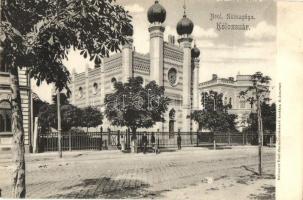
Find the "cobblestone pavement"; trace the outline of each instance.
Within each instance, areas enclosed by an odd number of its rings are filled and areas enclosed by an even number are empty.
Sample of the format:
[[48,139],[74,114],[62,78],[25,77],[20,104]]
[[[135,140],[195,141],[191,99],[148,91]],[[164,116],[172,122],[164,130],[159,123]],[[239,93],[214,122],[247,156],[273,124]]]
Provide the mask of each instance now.
[[[118,151],[64,152],[62,159],[57,158],[57,153],[46,153],[27,156],[27,175],[26,179],[27,189],[27,198],[160,198],[164,198],[166,193],[175,190],[199,184],[204,180],[211,178],[211,181],[216,181],[228,179],[233,181],[237,184],[249,185],[249,181],[255,176],[255,172],[257,168],[257,147],[234,147],[230,149],[218,150],[212,150],[205,148],[186,148],[179,151],[162,152],[157,155],[152,153],[142,154],[136,154],[122,153]],[[4,156],[0,157],[0,187],[2,190],[2,197],[9,197],[9,191],[11,164],[9,158]],[[264,179],[270,180],[271,186],[274,190],[275,149],[271,148],[264,148],[264,170],[266,175]],[[249,192],[246,196],[252,196]],[[270,195],[275,192],[271,191]]]

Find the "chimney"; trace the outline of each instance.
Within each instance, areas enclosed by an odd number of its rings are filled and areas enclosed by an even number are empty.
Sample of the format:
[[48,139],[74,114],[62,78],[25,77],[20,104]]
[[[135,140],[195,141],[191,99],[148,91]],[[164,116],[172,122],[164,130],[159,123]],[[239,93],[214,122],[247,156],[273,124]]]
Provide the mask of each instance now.
[[212,74],[212,80],[214,80],[218,78],[217,74]]
[[175,36],[171,35],[168,35],[168,42],[169,44],[173,44],[174,46],[175,42]]

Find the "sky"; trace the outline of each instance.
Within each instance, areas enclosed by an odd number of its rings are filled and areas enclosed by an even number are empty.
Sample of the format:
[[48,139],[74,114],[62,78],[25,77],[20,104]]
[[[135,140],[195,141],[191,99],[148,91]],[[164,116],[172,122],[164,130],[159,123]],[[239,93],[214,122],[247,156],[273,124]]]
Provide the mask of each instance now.
[[[275,94],[276,70],[276,2],[272,0],[185,0],[186,10],[187,17],[193,21],[194,25],[193,37],[197,46],[201,50],[200,61],[200,82],[210,80],[212,74],[216,74],[220,77],[224,78],[232,76],[234,77],[238,74],[252,74],[259,71],[272,78],[272,94]],[[137,52],[143,53],[147,53],[149,49],[149,35],[148,31],[149,23],[147,19],[147,9],[155,2],[152,0],[117,0],[116,3],[122,5],[127,10],[133,18],[134,34],[134,46]],[[184,9],[184,0],[159,0],[160,4],[166,9],[167,15],[166,19],[164,23],[165,29],[164,38],[167,40],[168,35],[175,35],[177,39],[176,25],[183,15]],[[69,59],[63,62],[69,70],[75,69],[77,73],[83,72],[88,64],[92,69],[94,64],[83,58],[78,51],[69,51]],[[42,99],[50,102],[51,98],[51,85],[42,84],[39,88],[33,83],[32,88],[39,96]],[[249,30],[217,30],[217,23],[225,23],[239,25],[244,24],[249,26]],[[241,16],[246,15],[253,19],[248,20],[242,19],[226,19],[227,14]],[[218,15],[222,15],[220,19],[211,19],[211,14]]]

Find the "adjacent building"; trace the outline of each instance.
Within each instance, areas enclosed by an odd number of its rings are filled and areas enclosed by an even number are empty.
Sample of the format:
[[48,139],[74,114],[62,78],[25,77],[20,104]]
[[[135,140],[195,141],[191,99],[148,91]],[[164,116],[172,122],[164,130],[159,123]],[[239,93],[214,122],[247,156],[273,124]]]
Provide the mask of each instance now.
[[[203,104],[201,103],[202,97],[202,92],[216,91],[223,94],[223,102],[226,104],[231,103],[232,107],[228,112],[232,114],[236,114],[238,117],[238,127],[240,131],[247,126],[247,120],[251,112],[256,112],[256,107],[251,105],[247,100],[247,99],[240,96],[240,91],[246,91],[249,86],[252,86],[251,75],[243,75],[237,74],[236,78],[232,77],[226,78],[220,78],[214,73],[211,80],[203,82],[199,84],[199,105],[201,110]],[[250,96],[255,95],[253,92],[250,92],[246,95]]]
[[[5,149],[10,149],[12,139],[11,110],[11,105],[10,103],[11,99],[11,95],[10,80],[8,70],[8,66],[5,65],[3,58],[4,50],[0,42],[0,150]],[[20,87],[21,103],[23,118],[23,124],[25,136],[24,137],[24,141],[27,152],[31,143],[30,136],[31,138],[31,114],[30,110],[31,105],[30,100],[30,80],[26,71],[24,70],[19,70],[19,81]]]

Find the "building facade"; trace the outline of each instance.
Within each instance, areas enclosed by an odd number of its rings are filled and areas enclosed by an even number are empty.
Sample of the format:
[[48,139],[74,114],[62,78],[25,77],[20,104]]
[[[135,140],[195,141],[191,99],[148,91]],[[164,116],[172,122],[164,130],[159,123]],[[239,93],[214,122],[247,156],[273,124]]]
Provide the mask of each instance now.
[[[11,106],[10,102],[11,96],[10,79],[8,71],[8,67],[5,64],[3,58],[4,54],[4,50],[0,42],[0,150],[5,148],[10,149],[12,139],[11,110]],[[28,151],[31,144],[31,139],[30,141],[31,133],[31,116],[30,111],[31,106],[30,95],[31,91],[30,84],[30,80],[28,75],[25,70],[19,70],[19,81],[20,87],[21,103],[23,118],[24,135],[24,140],[26,151]]]
[[[198,102],[199,64],[199,59],[200,51],[193,43],[192,33],[194,26],[193,22],[187,17],[184,11],[184,15],[178,23],[176,27],[179,37],[176,43],[174,36],[169,36],[168,41],[164,40],[165,27],[163,24],[166,18],[166,11],[164,7],[160,5],[157,0],[148,10],[147,17],[150,24],[148,29],[150,36],[150,48],[148,54],[141,54],[135,51],[133,45],[132,31],[128,30],[124,32],[128,37],[129,42],[122,47],[122,52],[116,54],[104,59],[100,67],[95,67],[94,69],[86,68],[85,72],[81,73],[72,72],[72,80],[70,86],[72,92],[71,99],[71,103],[79,107],[94,106],[99,107],[101,111],[104,111],[104,99],[106,94],[113,93],[114,89],[113,85],[115,81],[119,81],[126,82],[129,77],[135,77],[140,76],[143,80],[143,85],[155,79],[157,84],[165,87],[165,95],[172,100],[164,117],[166,121],[163,123],[158,123],[150,130],[158,130],[166,132],[173,132],[178,130],[185,131],[195,130],[196,126],[188,117],[193,109],[199,107]],[[103,128],[112,127],[106,119],[103,123]]]
[[[250,85],[252,87],[251,75],[237,75],[235,80],[235,77],[224,78],[220,78],[215,74],[213,74],[212,79],[208,81],[203,82],[199,84],[199,105],[201,110],[203,108],[201,100],[202,100],[202,92],[216,91],[223,94],[223,103],[227,104],[230,103],[232,107],[228,112],[231,114],[235,114],[239,117],[237,119],[238,123],[237,126],[240,131],[248,125],[247,120],[251,112],[256,112],[256,106],[249,103],[246,98],[241,97],[240,94],[241,91],[246,91]],[[252,92],[248,92],[247,96],[256,95]]]

